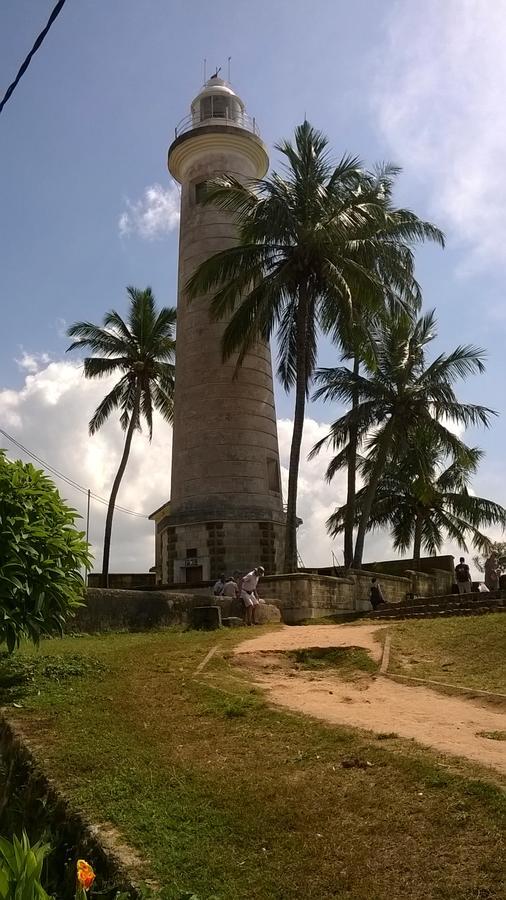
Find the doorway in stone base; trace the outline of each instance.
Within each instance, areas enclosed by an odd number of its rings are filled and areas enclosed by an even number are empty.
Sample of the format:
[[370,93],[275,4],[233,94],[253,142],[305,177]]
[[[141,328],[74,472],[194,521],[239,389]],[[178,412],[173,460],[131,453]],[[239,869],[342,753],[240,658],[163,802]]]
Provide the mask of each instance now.
[[194,584],[202,582],[203,578],[203,572],[201,564],[200,566],[193,566],[185,568],[186,576],[186,584]]

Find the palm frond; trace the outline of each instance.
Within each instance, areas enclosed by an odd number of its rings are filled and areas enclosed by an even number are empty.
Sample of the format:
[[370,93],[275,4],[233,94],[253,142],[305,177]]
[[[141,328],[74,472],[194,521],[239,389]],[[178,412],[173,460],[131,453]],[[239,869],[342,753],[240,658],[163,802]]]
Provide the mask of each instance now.
[[112,389],[103,399],[98,406],[92,418],[89,423],[89,431],[90,435],[94,435],[102,426],[114,410],[123,407],[128,390],[129,384],[129,379],[126,374]]
[[126,371],[130,364],[130,359],[123,357],[114,358],[88,357],[83,360],[85,378],[100,378],[105,377],[119,369]]

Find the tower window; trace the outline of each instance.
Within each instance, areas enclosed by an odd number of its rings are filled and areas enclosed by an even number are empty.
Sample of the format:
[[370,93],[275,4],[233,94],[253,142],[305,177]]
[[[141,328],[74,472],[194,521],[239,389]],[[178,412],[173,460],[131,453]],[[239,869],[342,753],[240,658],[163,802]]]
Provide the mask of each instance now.
[[267,458],[267,473],[268,489],[277,493],[280,493],[280,481],[278,461],[274,458]]
[[191,548],[186,550],[186,559],[198,557],[197,556],[197,548]]
[[200,117],[201,121],[214,118],[228,118],[230,115],[229,103],[227,97],[218,95],[212,95],[203,98],[200,103]]
[[198,205],[204,202],[207,195],[207,181],[203,181],[195,184],[195,203]]

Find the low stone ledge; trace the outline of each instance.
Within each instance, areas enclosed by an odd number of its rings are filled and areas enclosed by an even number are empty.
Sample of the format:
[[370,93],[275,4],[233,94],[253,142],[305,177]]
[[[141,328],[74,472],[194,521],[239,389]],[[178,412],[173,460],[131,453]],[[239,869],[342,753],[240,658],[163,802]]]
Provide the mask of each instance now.
[[[112,826],[94,824],[86,819],[82,811],[76,810],[56,783],[43,769],[36,750],[24,733],[22,727],[2,713],[0,717],[0,755],[6,774],[1,785],[0,796],[0,828],[5,835],[19,830],[16,815],[21,818],[20,826],[25,827],[28,832],[42,836],[48,828],[58,836],[58,845],[54,848],[49,861],[72,895],[75,884],[75,861],[79,858],[87,859],[106,884],[133,897],[141,897],[138,888],[145,875],[144,864],[135,851],[111,837]],[[68,848],[72,848],[72,857],[68,857]]]
[[[244,608],[242,602],[234,598],[205,596],[183,592],[88,588],[86,592],[84,605],[78,609],[76,616],[67,623],[67,633],[101,633],[111,631],[130,631],[134,632],[179,625],[186,626],[190,625],[192,620],[192,611],[197,607],[219,607],[221,617],[244,617]],[[281,621],[279,600],[267,598],[262,607],[266,606],[264,621],[275,622]]]

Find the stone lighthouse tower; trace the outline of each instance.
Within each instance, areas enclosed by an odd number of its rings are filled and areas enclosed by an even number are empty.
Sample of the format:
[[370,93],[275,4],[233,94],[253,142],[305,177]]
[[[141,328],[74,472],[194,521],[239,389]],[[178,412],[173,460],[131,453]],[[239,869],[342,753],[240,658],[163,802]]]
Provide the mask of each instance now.
[[168,170],[181,186],[175,409],[172,456],[171,500],[153,514],[157,529],[157,579],[165,583],[193,583],[217,578],[221,572],[245,571],[260,563],[269,575],[281,569],[284,534],[284,518],[281,493],[278,444],[270,351],[268,344],[260,342],[246,358],[236,375],[234,358],[222,362],[221,341],[227,321],[211,322],[209,311],[211,296],[202,296],[189,303],[184,287],[197,266],[210,256],[233,245],[237,239],[236,229],[230,215],[202,203],[208,181],[227,173],[240,180],[263,177],[268,169],[268,156],[253,119],[248,118],[243,102],[226,81],[213,75],[192,103],[190,116],[181,123],[168,153]]

